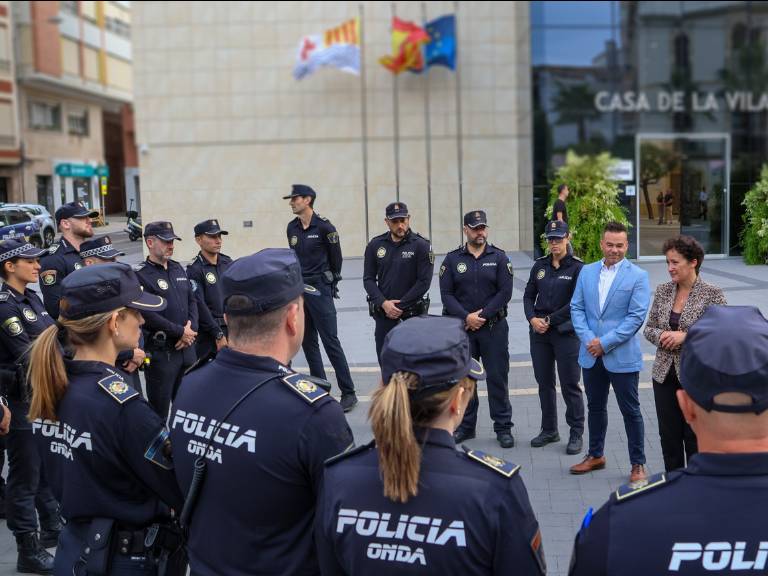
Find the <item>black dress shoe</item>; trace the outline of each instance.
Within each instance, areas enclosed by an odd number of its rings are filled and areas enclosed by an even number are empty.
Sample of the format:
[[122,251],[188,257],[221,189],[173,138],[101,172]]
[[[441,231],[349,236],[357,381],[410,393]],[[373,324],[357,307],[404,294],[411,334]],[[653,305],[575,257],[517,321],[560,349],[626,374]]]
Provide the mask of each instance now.
[[513,436],[510,431],[501,432],[497,433],[497,440],[502,448],[511,448],[515,446],[515,441]]
[[458,429],[460,430],[455,431],[453,436],[456,444],[460,444],[468,440],[473,439],[477,436],[474,430],[471,431]]
[[358,404],[358,399],[354,393],[349,394],[343,394],[341,398],[340,403],[344,413],[350,412],[354,407],[354,406]]
[[558,431],[548,432],[542,430],[537,436],[532,439],[530,443],[532,447],[538,448],[546,445],[550,443],[559,442],[560,438]]
[[582,435],[577,433],[571,432],[569,441],[567,445],[566,452],[567,454],[572,455],[579,454],[582,450],[583,446],[583,442]]

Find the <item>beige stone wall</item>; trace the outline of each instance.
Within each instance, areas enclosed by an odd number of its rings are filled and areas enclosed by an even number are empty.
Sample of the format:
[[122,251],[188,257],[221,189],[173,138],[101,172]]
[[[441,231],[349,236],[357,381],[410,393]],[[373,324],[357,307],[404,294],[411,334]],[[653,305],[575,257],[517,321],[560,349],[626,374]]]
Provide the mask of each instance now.
[[[133,35],[137,140],[141,148],[143,220],[172,219],[184,240],[176,251],[179,258],[189,258],[196,250],[190,230],[197,221],[216,216],[230,231],[226,251],[236,256],[270,246],[286,246],[285,227],[292,214],[282,197],[294,182],[310,184],[318,193],[316,209],[337,224],[346,256],[361,256],[366,243],[359,78],[326,68],[297,83],[291,74],[300,37],[321,32],[358,15],[358,2],[142,2],[133,4]],[[493,241],[508,250],[521,249],[521,238],[529,243],[530,213],[522,213],[518,182],[530,180],[529,131],[519,134],[530,120],[522,90],[518,69],[529,50],[520,51],[520,21],[528,22],[527,2],[460,2],[458,16],[463,122],[463,210],[483,208],[489,211]],[[460,223],[457,163],[455,73],[435,66],[426,77],[406,73],[399,77],[400,138],[400,199],[410,205],[413,229],[428,236],[424,82],[429,84],[431,104],[432,156],[432,237],[435,250],[443,253],[460,243]],[[365,61],[367,81],[369,236],[383,232],[383,207],[396,198],[393,134],[392,76],[377,60],[390,51],[390,3],[364,2]],[[397,2],[397,16],[421,23],[421,2]],[[426,2],[428,19],[454,12],[454,2]]]

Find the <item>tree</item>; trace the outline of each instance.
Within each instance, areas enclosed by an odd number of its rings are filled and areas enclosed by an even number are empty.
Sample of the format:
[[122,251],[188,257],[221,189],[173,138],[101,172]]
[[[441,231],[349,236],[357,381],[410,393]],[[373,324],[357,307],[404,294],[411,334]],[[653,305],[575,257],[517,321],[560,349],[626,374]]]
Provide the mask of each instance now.
[[743,257],[747,264],[759,264],[768,263],[768,165],[763,165],[760,180],[747,192],[742,203],[745,208],[743,218],[745,225],[742,231],[740,240],[744,250]]
[[578,143],[584,143],[587,139],[586,125],[587,121],[597,118],[599,114],[594,105],[595,93],[585,84],[568,85],[556,80],[558,90],[553,102],[554,107],[558,115],[557,124],[577,124]]
[[648,189],[649,185],[656,183],[663,176],[669,172],[673,167],[676,160],[676,154],[672,151],[668,149],[659,147],[649,142],[641,143],[640,158],[640,171],[639,178],[641,187],[646,205],[648,215],[650,220],[654,220],[653,208]]

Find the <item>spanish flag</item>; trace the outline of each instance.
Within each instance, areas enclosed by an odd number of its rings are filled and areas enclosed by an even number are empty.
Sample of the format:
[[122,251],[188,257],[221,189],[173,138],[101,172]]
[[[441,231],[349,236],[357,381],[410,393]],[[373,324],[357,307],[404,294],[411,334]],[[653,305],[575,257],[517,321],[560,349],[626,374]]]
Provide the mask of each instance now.
[[410,22],[404,21],[394,17],[392,23],[392,54],[383,57],[379,60],[381,64],[395,74],[408,70],[418,72],[424,69],[424,59],[422,53],[422,45],[428,43],[430,38],[424,29]]

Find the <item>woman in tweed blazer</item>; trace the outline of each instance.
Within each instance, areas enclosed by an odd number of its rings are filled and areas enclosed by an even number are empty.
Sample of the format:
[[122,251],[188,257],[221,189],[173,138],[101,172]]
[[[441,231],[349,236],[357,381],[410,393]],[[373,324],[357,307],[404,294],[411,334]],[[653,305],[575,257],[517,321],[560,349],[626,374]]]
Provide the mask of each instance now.
[[726,301],[721,289],[699,279],[699,272],[704,256],[703,248],[693,237],[679,236],[666,241],[663,247],[671,280],[657,287],[644,332],[646,339],[658,347],[652,373],[654,395],[665,468],[669,471],[686,466],[687,459],[697,452],[696,437],[684,418],[677,402],[676,392],[679,388],[680,350],[688,330],[700,317],[709,305],[725,305]]

